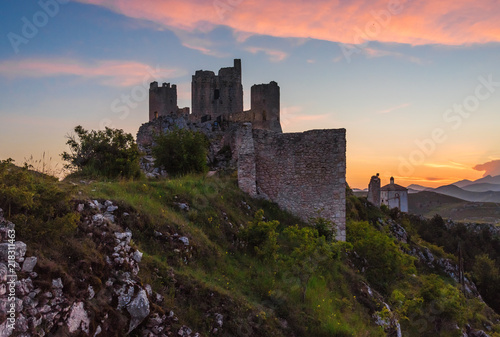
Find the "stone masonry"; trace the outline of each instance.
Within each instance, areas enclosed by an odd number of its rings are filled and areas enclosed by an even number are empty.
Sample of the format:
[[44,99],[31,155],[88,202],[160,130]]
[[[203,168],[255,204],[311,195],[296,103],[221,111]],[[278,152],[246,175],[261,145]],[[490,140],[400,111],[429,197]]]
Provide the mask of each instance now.
[[377,175],[372,176],[369,184],[368,191],[367,200],[375,205],[375,206],[380,207],[381,203],[380,192],[381,185],[381,181],[379,177],[379,173],[375,174]]
[[346,150],[345,129],[317,130],[308,131],[303,133],[291,133],[285,134],[255,129],[250,132],[251,128],[250,124],[245,124],[241,133],[242,140],[238,160],[238,179],[240,188],[254,197],[261,197],[274,201],[282,208],[300,217],[306,221],[311,218],[320,216],[334,222],[337,227],[337,240],[345,241],[346,237],[345,226],[345,194]]
[[[346,153],[345,129],[315,130],[298,133],[282,133],[280,121],[280,88],[276,82],[254,85],[251,89],[251,110],[243,111],[243,89],[241,83],[241,60],[235,58],[234,66],[220,69],[217,76],[213,71],[197,70],[192,79],[192,113],[187,115],[186,110],[177,108],[176,89],[175,85],[165,84],[160,88],[153,81],[150,92],[150,122],[141,126],[138,135],[138,143],[145,148],[153,144],[152,132],[158,128],[168,133],[171,124],[191,126],[205,133],[211,141],[211,155],[208,161],[219,157],[218,150],[230,147],[231,156],[230,163],[235,163],[238,171],[238,186],[253,197],[265,198],[277,203],[280,207],[307,221],[311,218],[322,217],[333,222],[337,230],[337,240],[345,241],[346,237],[345,221]],[[171,114],[176,108],[177,114]],[[163,113],[155,114],[158,110]]]
[[165,116],[180,115],[189,115],[189,108],[179,108],[177,105],[177,87],[175,84],[171,85],[170,83],[163,83],[161,87],[159,87],[157,81],[150,83],[149,96],[149,120],[151,121],[159,117]]
[[243,88],[241,82],[241,60],[235,58],[233,67],[221,68],[216,76],[213,71],[198,70],[192,77],[192,107],[193,115],[198,118],[209,116],[214,119],[222,115],[228,115],[232,113],[243,111]]

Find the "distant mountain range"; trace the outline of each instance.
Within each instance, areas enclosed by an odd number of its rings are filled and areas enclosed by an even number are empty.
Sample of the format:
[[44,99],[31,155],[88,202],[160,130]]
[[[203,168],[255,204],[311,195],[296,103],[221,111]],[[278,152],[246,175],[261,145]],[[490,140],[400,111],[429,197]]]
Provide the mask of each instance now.
[[478,179],[474,181],[466,180],[462,180],[451,184],[461,188],[472,185],[473,184],[485,183],[490,184],[500,184],[500,175],[496,176],[494,176],[488,175],[488,176]]
[[441,186],[437,188],[431,188],[415,184],[409,185],[408,188],[410,193],[417,193],[423,191],[429,191],[461,199],[466,201],[477,202],[491,202],[500,203],[500,175],[496,176],[491,176],[489,175],[474,181],[468,180],[463,180],[447,185]]

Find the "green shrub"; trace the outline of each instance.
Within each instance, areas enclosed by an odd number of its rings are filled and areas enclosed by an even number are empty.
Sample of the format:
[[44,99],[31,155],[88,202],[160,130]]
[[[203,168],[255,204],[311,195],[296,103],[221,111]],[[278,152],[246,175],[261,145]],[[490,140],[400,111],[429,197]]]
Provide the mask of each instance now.
[[351,242],[355,251],[360,257],[358,264],[360,268],[364,268],[366,277],[371,284],[380,291],[387,294],[393,283],[406,277],[416,272],[414,264],[414,258],[401,251],[399,247],[390,236],[378,230],[368,223],[351,221],[347,226],[347,237],[349,242]]
[[70,148],[70,152],[63,152],[61,155],[63,160],[69,163],[64,167],[74,171],[78,175],[96,177],[116,178],[120,177],[127,178],[138,178],[140,175],[139,161],[140,153],[132,135],[121,130],[117,129],[111,129],[106,127],[104,131],[88,131],[78,125],[74,130],[77,135],[69,135],[66,143]]
[[275,261],[277,257],[278,244],[277,241],[278,234],[276,230],[279,224],[279,221],[267,221],[263,220],[264,210],[260,210],[255,213],[254,220],[248,224],[247,228],[242,233],[242,237],[247,243],[252,253],[253,253],[258,257],[263,260]]
[[310,225],[317,230],[319,236],[322,236],[329,242],[333,240],[337,231],[337,227],[335,223],[329,220],[322,217],[318,217],[314,218],[310,218]]
[[192,173],[205,173],[208,169],[207,165],[208,139],[202,132],[196,132],[184,129],[177,129],[172,131],[159,135],[154,138],[156,144],[152,149],[152,153],[155,159],[155,165],[160,168],[165,169],[167,173],[176,176]]

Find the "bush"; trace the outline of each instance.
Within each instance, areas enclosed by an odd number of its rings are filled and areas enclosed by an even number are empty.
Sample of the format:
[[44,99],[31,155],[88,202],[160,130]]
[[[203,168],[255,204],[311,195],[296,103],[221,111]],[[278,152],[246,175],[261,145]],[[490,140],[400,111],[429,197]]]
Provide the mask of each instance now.
[[203,173],[208,170],[207,163],[207,156],[209,143],[207,137],[202,132],[196,132],[184,129],[175,129],[175,130],[156,136],[154,140],[156,144],[152,149],[152,153],[155,159],[155,165],[160,168],[165,169],[170,175],[177,176],[192,173]]
[[63,152],[61,155],[63,160],[70,162],[64,167],[74,170],[78,175],[94,177],[98,177],[115,178],[119,177],[128,178],[136,178],[140,176],[140,170],[139,161],[140,153],[132,135],[118,129],[111,129],[106,127],[104,131],[88,131],[78,125],[74,130],[77,135],[69,135],[66,143],[70,148],[70,152]]
[[337,231],[337,227],[335,223],[329,220],[322,217],[317,217],[315,218],[311,218],[309,222],[311,226],[317,230],[319,236],[322,237],[321,236],[325,237],[326,241],[331,242],[335,237]]
[[259,210],[255,214],[254,220],[248,224],[248,226],[242,233],[242,237],[248,244],[251,253],[253,253],[258,257],[263,260],[275,261],[277,257],[278,244],[277,241],[278,234],[276,230],[279,224],[279,221],[265,221],[263,216],[265,216],[263,210]]
[[401,251],[399,247],[390,236],[376,229],[367,222],[359,222],[351,221],[347,226],[347,237],[349,242],[351,242],[355,251],[359,256],[358,265],[360,269],[364,268],[367,280],[378,290],[385,294],[389,293],[392,285],[396,282],[403,279],[417,271],[414,265],[414,258]]

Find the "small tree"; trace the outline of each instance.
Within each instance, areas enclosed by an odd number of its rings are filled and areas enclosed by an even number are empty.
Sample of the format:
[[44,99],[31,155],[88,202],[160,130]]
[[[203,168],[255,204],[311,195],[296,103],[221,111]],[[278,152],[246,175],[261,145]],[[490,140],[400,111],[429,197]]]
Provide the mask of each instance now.
[[261,259],[271,262],[275,261],[277,257],[278,246],[277,239],[278,235],[277,228],[279,225],[279,221],[264,221],[264,211],[260,210],[255,213],[254,220],[248,224],[247,228],[241,232],[242,238],[248,243],[249,251]]
[[208,171],[207,162],[207,156],[209,143],[207,137],[202,132],[196,132],[185,129],[175,129],[175,130],[156,136],[154,140],[156,144],[152,149],[152,153],[155,159],[155,165],[160,168],[164,169],[170,174],[176,176],[191,173],[202,173]]
[[63,160],[70,162],[64,166],[73,170],[77,173],[86,176],[101,176],[109,178],[123,177],[126,178],[136,178],[140,176],[140,170],[139,161],[140,153],[132,135],[120,129],[116,129],[106,128],[102,131],[87,131],[81,126],[77,126],[74,130],[76,134],[67,136],[68,139],[66,143],[70,148],[70,152],[63,152],[61,155]]
[[330,242],[335,239],[337,231],[337,227],[335,223],[325,218],[318,216],[319,217],[311,218],[309,219],[309,223],[311,227],[315,228],[318,232],[319,237],[324,236],[326,240],[326,241]]

